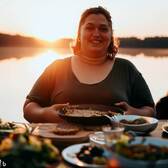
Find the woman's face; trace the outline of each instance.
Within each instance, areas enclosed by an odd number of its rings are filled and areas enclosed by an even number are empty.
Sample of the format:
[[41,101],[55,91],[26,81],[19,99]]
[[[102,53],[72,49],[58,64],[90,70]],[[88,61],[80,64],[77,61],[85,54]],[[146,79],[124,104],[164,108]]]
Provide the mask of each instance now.
[[87,54],[91,52],[93,57],[97,56],[95,55],[106,54],[107,52],[107,50],[111,41],[112,37],[112,31],[108,22],[105,16],[101,14],[90,14],[85,20],[84,24],[81,26],[80,31],[80,36],[79,34],[81,45],[81,51],[83,54]]

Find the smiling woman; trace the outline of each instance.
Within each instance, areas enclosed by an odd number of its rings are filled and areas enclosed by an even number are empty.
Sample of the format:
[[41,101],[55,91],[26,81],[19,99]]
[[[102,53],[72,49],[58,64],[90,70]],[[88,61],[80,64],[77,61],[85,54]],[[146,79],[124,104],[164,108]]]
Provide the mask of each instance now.
[[126,114],[133,114],[150,116],[154,116],[154,108],[153,110],[154,103],[148,87],[144,79],[141,74],[132,63],[127,60],[119,58],[115,58],[118,50],[118,47],[115,42],[113,33],[111,17],[110,13],[105,9],[100,6],[99,7],[95,7],[85,10],[80,19],[76,43],[73,49],[73,56],[60,60],[55,61],[48,66],[36,82],[28,95],[24,105],[24,117],[30,122],[63,122],[59,115],[59,110],[66,106],[69,104],[91,104],[112,106],[114,104],[122,108]]

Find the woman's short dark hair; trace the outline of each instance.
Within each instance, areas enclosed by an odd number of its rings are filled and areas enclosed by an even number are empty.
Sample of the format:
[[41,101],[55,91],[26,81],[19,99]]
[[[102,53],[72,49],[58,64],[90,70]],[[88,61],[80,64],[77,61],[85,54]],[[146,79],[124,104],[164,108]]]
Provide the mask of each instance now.
[[86,10],[85,10],[81,16],[81,17],[78,28],[77,37],[75,45],[73,47],[73,51],[75,55],[80,55],[80,44],[81,46],[79,38],[80,34],[81,26],[84,24],[87,17],[92,14],[100,14],[104,15],[108,22],[112,32],[112,37],[111,42],[108,48],[108,53],[107,53],[112,59],[115,56],[118,51],[118,46],[116,40],[114,39],[112,27],[112,22],[110,13],[104,8],[100,6],[96,7],[90,8]]

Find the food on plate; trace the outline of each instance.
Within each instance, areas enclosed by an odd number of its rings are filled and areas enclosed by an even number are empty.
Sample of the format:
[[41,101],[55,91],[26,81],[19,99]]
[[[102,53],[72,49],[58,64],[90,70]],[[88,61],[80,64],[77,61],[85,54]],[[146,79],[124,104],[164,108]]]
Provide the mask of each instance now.
[[84,145],[76,155],[79,160],[84,162],[88,164],[93,164],[102,165],[106,164],[107,160],[107,159],[104,155],[104,149],[100,148],[100,147],[88,145]]
[[17,168],[21,168],[25,167],[28,168],[45,168],[50,165],[54,163],[58,163],[60,159],[59,150],[53,145],[49,139],[40,139],[35,136],[30,135],[27,133],[23,134],[11,134],[2,140],[0,142],[0,157],[3,162],[7,164],[7,167]]
[[129,145],[121,145],[119,148],[119,146],[115,149],[117,149],[116,152],[121,155],[131,159],[144,160],[153,160],[168,159],[168,147],[164,146],[162,147],[150,144],[149,145],[141,144],[133,144]]
[[128,120],[124,119],[120,120],[120,123],[127,124],[128,124],[132,125],[130,124],[134,125],[145,124],[149,122],[145,119],[141,117],[142,118],[138,118],[133,120]]
[[52,132],[58,135],[73,135],[80,131],[80,130],[79,126],[75,125],[76,124],[66,123],[60,123],[58,124],[57,124],[55,128],[54,128]]
[[81,109],[77,107],[79,106],[75,106],[73,107],[67,107],[62,109],[62,113],[63,112],[65,116],[72,117],[100,117],[106,114],[110,116],[112,116],[117,113],[112,111],[108,110],[110,111],[105,111],[95,110],[91,108],[87,109]]
[[0,130],[11,130],[12,128],[12,130],[16,128],[16,124],[15,124],[11,122],[3,121],[1,118],[0,121]]
[[145,143],[147,139],[143,137],[139,143],[134,143],[135,138],[131,137],[129,139],[121,140],[116,143],[112,148],[114,152],[120,155],[130,159],[141,160],[151,161],[154,160],[159,160],[168,159],[168,147],[166,146],[160,146],[150,143],[147,144]]

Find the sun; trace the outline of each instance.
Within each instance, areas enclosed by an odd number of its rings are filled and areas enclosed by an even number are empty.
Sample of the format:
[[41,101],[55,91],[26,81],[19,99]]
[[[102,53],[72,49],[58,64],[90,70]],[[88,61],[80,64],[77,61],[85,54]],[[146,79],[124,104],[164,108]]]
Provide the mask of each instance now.
[[33,36],[38,38],[42,40],[45,40],[49,42],[53,42],[60,38],[62,38],[57,35],[53,33],[55,32],[49,32],[45,30],[40,30],[42,31],[35,32],[34,31]]
[[37,19],[33,21],[35,22],[31,24],[31,34],[35,37],[42,39],[40,40],[45,40],[51,42],[55,41],[61,38],[66,38],[71,37],[69,38],[74,38],[75,36],[76,25],[73,22],[68,24],[68,26],[66,20],[62,20],[60,24],[56,21],[50,18],[51,19],[44,19],[46,20],[42,22],[39,18],[38,23],[37,25],[36,21],[37,23]]

